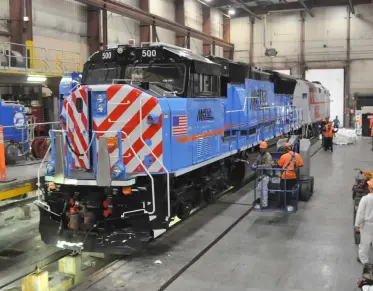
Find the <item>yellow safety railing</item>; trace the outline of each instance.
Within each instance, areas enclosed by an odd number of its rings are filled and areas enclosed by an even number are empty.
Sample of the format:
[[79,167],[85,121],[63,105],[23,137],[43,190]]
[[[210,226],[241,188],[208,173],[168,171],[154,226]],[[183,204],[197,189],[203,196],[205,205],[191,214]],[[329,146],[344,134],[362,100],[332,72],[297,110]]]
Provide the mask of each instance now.
[[26,44],[19,44],[8,42],[0,43],[0,70],[5,70],[11,72],[22,72],[39,74],[60,76],[67,72],[77,71],[78,72],[82,70],[82,62],[80,53],[56,49],[50,49],[34,46],[32,41],[27,41]]

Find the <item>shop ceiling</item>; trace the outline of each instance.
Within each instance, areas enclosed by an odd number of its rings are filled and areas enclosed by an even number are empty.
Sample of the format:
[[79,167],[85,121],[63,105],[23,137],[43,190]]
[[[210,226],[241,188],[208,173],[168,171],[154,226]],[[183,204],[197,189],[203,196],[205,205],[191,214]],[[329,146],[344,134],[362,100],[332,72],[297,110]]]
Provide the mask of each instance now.
[[206,0],[200,0],[211,7],[218,8],[228,15],[228,12],[234,10],[234,15],[230,14],[231,18],[236,17],[251,16],[260,19],[262,14],[266,14],[272,12],[276,12],[298,10],[306,10],[313,18],[312,8],[319,7],[345,6],[349,6],[353,14],[355,12],[354,5],[372,3],[372,0]]

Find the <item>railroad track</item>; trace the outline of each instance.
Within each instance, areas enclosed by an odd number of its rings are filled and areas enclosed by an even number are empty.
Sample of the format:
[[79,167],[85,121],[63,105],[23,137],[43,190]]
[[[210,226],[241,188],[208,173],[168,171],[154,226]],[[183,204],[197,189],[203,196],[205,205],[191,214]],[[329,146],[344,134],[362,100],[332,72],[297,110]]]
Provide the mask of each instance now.
[[[93,255],[93,259],[92,264],[85,267],[82,264],[82,258],[78,259],[78,255],[69,250],[58,250],[51,253],[39,260],[27,266],[19,268],[12,268],[6,271],[0,273],[0,290],[9,290],[16,285],[20,285],[23,280],[30,276],[37,276],[48,270],[49,267],[55,263],[70,259],[74,261],[79,261],[81,271],[79,275],[68,273],[66,274],[75,278],[69,278],[68,283],[64,282],[59,283],[66,287],[65,290],[74,285],[74,290],[90,290],[88,288],[112,272],[120,268],[131,261],[131,258],[127,258],[117,257],[97,258],[97,254],[88,254],[88,256]],[[157,290],[159,291],[164,290],[186,271],[186,270],[202,257],[205,253],[215,245],[225,236],[241,221],[251,213],[252,206],[236,220],[215,239],[187,264],[182,268]],[[218,199],[235,189],[231,187],[219,194]],[[312,158],[322,147],[318,147],[311,155]],[[22,205],[32,201],[34,197],[22,202]],[[311,145],[315,144],[318,140],[312,138]],[[9,205],[19,206],[18,201]],[[204,208],[207,204],[198,208],[195,212]],[[246,185],[239,187],[242,188],[252,181],[253,175]],[[257,157],[258,152],[253,152],[253,156]],[[271,149],[276,144],[270,144]],[[4,206],[8,209],[12,206]],[[50,269],[57,269],[55,266]],[[63,266],[63,263],[58,264]]]

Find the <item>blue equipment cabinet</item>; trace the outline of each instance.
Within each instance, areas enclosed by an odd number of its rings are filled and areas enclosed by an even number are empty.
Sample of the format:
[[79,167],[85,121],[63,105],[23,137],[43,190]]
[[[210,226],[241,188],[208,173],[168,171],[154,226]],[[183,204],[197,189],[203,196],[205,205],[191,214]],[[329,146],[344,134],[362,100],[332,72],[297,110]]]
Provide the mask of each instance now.
[[[0,99],[0,125],[4,126],[4,140],[9,141],[21,143],[27,140],[27,131],[25,127],[26,123],[26,114],[25,116],[26,111],[25,107],[17,103],[13,102],[7,102]],[[12,126],[14,127],[7,127]]]

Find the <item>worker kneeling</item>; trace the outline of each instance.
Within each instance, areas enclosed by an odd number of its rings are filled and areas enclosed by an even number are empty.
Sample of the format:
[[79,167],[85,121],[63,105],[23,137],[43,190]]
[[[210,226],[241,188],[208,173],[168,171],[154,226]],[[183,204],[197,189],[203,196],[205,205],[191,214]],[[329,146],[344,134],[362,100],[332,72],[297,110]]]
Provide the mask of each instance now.
[[369,190],[369,194],[361,198],[358,208],[355,223],[355,227],[356,231],[360,231],[361,240],[359,246],[359,256],[357,260],[366,265],[369,261],[369,256],[371,245],[373,242],[373,178],[367,182]]
[[[272,174],[272,170],[260,170],[262,171],[258,171],[259,175],[258,180],[258,184],[256,188],[257,193],[262,193],[260,201],[262,209],[263,208],[267,208],[268,206],[268,186],[270,178]],[[257,159],[255,163],[251,166],[253,170],[262,168],[263,169],[268,169],[272,168],[272,158],[271,154],[267,152],[268,145],[266,142],[262,142],[259,146],[260,150],[260,154]]]
[[292,151],[292,145],[288,143],[284,145],[285,152],[278,161],[278,165],[282,168],[280,185],[283,192],[280,196],[280,202],[278,207],[286,209],[289,204],[290,199],[291,201],[291,194],[293,189],[297,182],[296,169],[303,166],[303,161],[300,155]]

